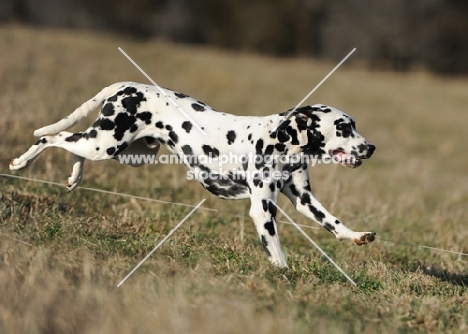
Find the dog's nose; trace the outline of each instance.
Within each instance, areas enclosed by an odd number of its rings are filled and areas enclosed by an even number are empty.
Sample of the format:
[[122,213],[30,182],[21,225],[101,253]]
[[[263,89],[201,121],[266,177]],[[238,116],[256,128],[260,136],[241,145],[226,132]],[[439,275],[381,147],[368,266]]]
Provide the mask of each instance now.
[[376,148],[375,145],[369,144],[367,146],[367,153],[366,157],[369,158],[371,157],[374,152]]

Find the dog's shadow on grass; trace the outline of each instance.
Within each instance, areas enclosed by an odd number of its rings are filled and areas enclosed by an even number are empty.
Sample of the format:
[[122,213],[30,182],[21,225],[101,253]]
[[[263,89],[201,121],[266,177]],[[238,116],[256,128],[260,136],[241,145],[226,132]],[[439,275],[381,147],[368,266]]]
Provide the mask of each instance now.
[[425,268],[421,268],[422,272],[426,275],[428,275],[439,279],[442,281],[461,286],[468,287],[468,274],[462,274],[452,273],[444,269],[440,269],[431,267],[427,267]]

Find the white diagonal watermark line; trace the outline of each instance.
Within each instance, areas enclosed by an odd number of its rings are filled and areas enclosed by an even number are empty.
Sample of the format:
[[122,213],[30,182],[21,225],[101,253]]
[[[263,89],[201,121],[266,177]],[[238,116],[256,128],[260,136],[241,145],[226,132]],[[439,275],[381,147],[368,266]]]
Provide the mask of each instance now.
[[180,111],[190,122],[194,124],[197,129],[203,134],[206,135],[206,134],[202,128],[182,109],[171,97],[169,97],[163,89],[153,81],[151,77],[131,58],[128,54],[124,52],[122,48],[118,47],[118,50],[137,68],[165,97],[172,104],[176,107],[176,109]]
[[290,222],[311,242],[334,266],[355,286],[356,288],[357,284],[346,274],[346,272],[337,265],[320,247],[302,230],[300,226],[291,219],[275,202],[269,199],[270,202],[274,204],[279,211],[286,217],[287,217]]
[[342,61],[335,66],[328,74],[328,75],[323,78],[307,95],[306,97],[305,97],[281,120],[274,130],[271,131],[270,134],[274,133],[279,127],[282,123],[289,119],[296,109],[304,103],[321,85],[321,84],[329,78],[334,72],[335,71],[347,60],[356,49],[355,47],[351,52],[349,52],[347,56],[344,57]]
[[132,271],[116,286],[119,287],[138,269],[155,251],[173,234],[190,216],[203,204],[203,202],[207,199],[203,199],[195,208],[193,208],[191,212],[185,216],[185,218],[176,225],[166,236],[161,242],[157,244],[153,250],[142,260],[138,263]]

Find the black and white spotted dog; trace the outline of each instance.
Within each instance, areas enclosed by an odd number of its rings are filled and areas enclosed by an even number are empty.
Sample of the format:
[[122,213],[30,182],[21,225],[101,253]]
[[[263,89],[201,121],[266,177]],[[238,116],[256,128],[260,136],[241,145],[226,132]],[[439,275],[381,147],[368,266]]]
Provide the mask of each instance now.
[[[153,86],[127,82],[117,83],[107,87],[68,116],[56,123],[37,130],[33,133],[40,138],[27,152],[10,163],[10,170],[18,170],[27,166],[47,147],[60,147],[74,154],[74,162],[72,172],[66,183],[68,190],[72,190],[81,182],[84,159],[94,160],[116,159],[123,154],[156,154],[161,144],[180,157],[195,157],[210,156],[212,160],[186,160],[188,168],[193,171],[196,179],[210,192],[224,199],[251,199],[250,215],[254,221],[261,241],[270,261],[279,267],[288,267],[280,244],[275,216],[277,211],[275,204],[280,192],[287,196],[301,213],[320,224],[340,240],[349,239],[358,245],[370,243],[376,238],[374,232],[354,232],[326,210],[313,195],[309,184],[308,163],[298,158],[307,155],[313,155],[320,158],[341,158],[345,166],[354,168],[360,165],[363,159],[370,158],[376,148],[356,131],[354,121],[350,116],[334,108],[322,105],[300,107],[275,131],[276,127],[284,118],[285,113],[262,117],[245,117],[218,112],[201,102],[168,89],[162,89],[163,93]],[[101,110],[96,121],[85,132],[73,133],[63,131],[77,123],[102,104]],[[222,165],[223,170],[219,172],[219,156],[228,153],[238,156],[246,156],[254,154],[257,159],[248,159],[237,162],[230,161]],[[175,107],[169,102],[167,97],[171,98],[196,123],[205,131],[205,135]],[[200,171],[211,172],[211,178],[201,177]],[[274,172],[284,177],[278,178],[265,178]]]

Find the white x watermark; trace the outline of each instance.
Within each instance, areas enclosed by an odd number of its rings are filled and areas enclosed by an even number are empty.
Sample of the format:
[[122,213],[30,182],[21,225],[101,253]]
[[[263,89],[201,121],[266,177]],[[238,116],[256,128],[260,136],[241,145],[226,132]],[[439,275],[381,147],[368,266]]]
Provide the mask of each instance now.
[[206,199],[203,199],[189,214],[185,216],[183,220],[176,225],[166,236],[161,242],[157,244],[154,248],[143,260],[138,263],[135,267],[117,286],[118,287],[120,287],[137,269],[155,252],[172,234],[190,217],[203,203]]
[[299,107],[316,91],[321,85],[321,84],[329,78],[338,68],[339,67],[352,55],[356,49],[355,47],[348,55],[344,57],[342,61],[335,66],[328,74],[328,75],[323,78],[305,97],[283,118],[278,124],[275,129],[270,132],[270,135],[277,131],[281,124],[288,120],[296,110]]
[[124,52],[122,48],[119,47],[118,49],[136,68],[153,84],[170,103],[178,110],[204,135],[206,135],[206,134],[202,128],[182,109],[172,98],[168,96],[164,90],[158,85],[155,82],[150,76],[146,74],[140,66],[129,56]]

